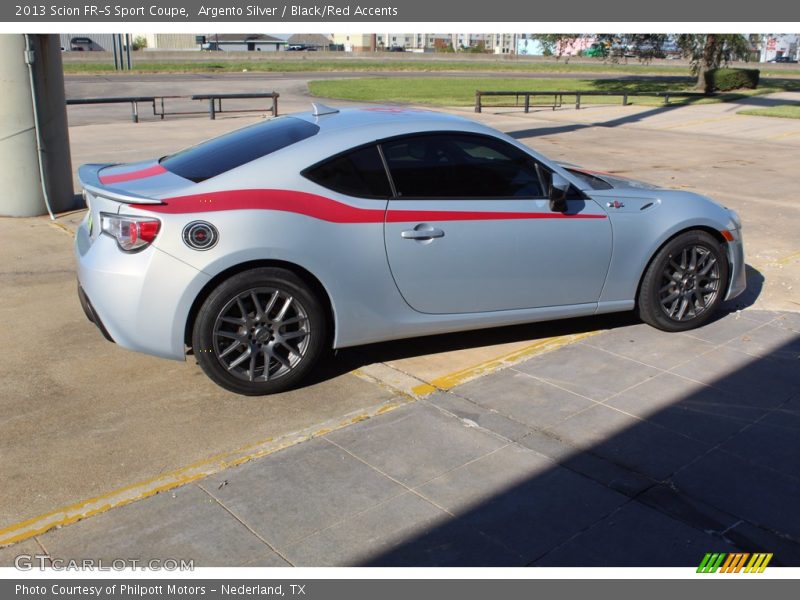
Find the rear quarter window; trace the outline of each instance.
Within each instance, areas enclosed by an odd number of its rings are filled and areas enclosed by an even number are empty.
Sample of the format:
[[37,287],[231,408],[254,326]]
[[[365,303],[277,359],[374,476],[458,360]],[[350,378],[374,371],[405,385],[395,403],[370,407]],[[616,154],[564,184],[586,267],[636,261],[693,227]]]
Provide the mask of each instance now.
[[342,194],[365,198],[387,198],[391,196],[391,189],[385,167],[378,151],[377,146],[371,145],[343,153],[326,160],[305,170],[302,174],[310,180],[322,186]]
[[279,117],[225,134],[161,159],[160,164],[169,171],[177,175],[195,182],[204,181],[315,135],[319,130],[318,126],[303,120],[291,117]]

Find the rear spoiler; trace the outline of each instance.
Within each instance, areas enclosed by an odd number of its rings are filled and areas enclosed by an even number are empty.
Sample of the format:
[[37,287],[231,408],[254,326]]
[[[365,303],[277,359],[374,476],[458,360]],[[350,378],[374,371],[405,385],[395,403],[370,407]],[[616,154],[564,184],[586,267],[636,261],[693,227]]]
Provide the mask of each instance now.
[[125,191],[115,189],[101,184],[99,178],[99,171],[105,168],[114,165],[110,164],[85,164],[80,167],[78,172],[79,182],[83,188],[94,196],[99,196],[114,201],[127,204],[162,204],[161,200]]

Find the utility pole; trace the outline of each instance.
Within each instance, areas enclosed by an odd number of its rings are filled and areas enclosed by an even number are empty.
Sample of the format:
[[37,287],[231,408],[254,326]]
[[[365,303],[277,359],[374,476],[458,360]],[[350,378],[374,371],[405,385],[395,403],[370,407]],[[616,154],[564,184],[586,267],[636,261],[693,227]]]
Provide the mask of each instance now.
[[0,105],[0,179],[4,184],[4,192],[0,197],[0,215],[22,217],[61,212],[78,207],[73,187],[60,43],[59,35],[31,35],[9,34],[0,36],[0,79],[4,84],[5,97]]

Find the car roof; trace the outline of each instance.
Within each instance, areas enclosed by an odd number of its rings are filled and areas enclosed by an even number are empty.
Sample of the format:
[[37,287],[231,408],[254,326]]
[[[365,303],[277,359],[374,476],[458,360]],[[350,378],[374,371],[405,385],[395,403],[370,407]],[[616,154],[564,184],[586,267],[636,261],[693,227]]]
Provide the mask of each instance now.
[[419,108],[395,106],[370,106],[364,107],[337,109],[327,109],[335,112],[317,115],[313,112],[294,113],[288,116],[305,120],[320,127],[317,136],[344,130],[369,129],[376,126],[397,126],[397,133],[412,131],[414,127],[424,123],[427,129],[438,128],[445,130],[473,130],[481,125],[474,121],[461,117]]

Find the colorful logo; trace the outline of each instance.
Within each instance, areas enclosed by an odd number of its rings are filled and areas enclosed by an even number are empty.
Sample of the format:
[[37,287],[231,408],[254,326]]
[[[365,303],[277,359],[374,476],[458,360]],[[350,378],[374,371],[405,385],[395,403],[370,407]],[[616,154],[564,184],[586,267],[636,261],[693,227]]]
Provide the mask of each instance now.
[[763,573],[767,567],[773,556],[773,553],[706,553],[697,570],[698,573],[738,573],[742,571],[745,573]]

